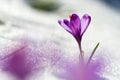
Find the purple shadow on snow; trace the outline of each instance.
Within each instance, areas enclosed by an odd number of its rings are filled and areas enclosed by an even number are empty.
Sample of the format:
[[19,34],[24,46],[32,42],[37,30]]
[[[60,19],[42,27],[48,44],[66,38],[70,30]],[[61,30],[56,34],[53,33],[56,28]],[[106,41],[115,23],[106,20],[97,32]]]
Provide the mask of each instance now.
[[22,47],[20,46],[18,50],[18,48],[13,50],[15,52],[10,53],[12,54],[0,60],[0,67],[2,70],[11,74],[18,78],[18,80],[23,80],[27,79],[27,77],[31,76],[32,73],[32,75],[38,71],[44,71],[44,70],[48,65],[46,64],[54,65],[57,63],[54,61],[58,61],[61,57],[62,56],[58,53],[62,53],[61,52],[58,47],[58,46],[55,45],[53,41],[53,43],[51,42],[44,41],[38,42],[30,41],[25,42],[21,43]]
[[60,73],[59,71],[54,73],[55,76],[56,74],[56,76],[65,80],[108,80],[104,78],[103,78],[100,73],[101,73],[105,70],[102,69],[104,69],[104,65],[103,61],[98,60],[94,61],[90,61],[92,62],[88,65],[83,65],[79,63],[73,62],[68,62],[66,61],[62,62],[58,65],[57,65],[60,70],[60,67],[62,67]]
[[37,49],[36,48],[38,47],[33,47],[32,45],[32,48],[28,46],[23,46],[25,47],[21,47],[18,49],[16,50],[15,48],[14,52],[12,52],[10,56],[9,56],[4,59],[3,58],[0,62],[0,66],[2,63],[2,67],[3,71],[5,71],[13,75],[19,79],[17,80],[23,80],[36,71],[37,71],[42,68],[44,68],[40,66],[42,66],[42,60],[40,59],[42,55],[37,54],[40,52],[35,50]]

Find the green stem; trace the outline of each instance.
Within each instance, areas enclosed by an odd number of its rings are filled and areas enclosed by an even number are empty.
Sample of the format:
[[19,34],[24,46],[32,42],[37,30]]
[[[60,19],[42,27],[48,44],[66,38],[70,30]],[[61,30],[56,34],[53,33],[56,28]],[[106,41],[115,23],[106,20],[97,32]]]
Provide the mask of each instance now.
[[89,64],[94,54],[100,43],[98,43],[93,50],[91,54],[91,55],[88,60],[87,65]]

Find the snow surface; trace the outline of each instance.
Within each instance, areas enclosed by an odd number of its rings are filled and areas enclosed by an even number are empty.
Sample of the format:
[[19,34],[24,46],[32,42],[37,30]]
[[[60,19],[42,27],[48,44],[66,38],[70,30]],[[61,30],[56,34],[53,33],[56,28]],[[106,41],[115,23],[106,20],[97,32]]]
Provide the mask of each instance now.
[[[120,12],[111,7],[104,3],[99,0],[58,0],[58,1],[61,5],[60,9],[55,12],[38,11],[33,9],[27,4],[22,0],[0,0],[0,21],[2,21],[5,23],[0,25],[0,52],[0,56],[4,54],[6,49],[9,50],[9,48],[14,47],[18,45],[16,41],[21,38],[24,37],[29,36],[36,41],[40,39],[43,40],[49,40],[54,42],[60,46],[62,50],[66,53],[65,55],[69,56],[71,59],[71,57],[75,57],[79,54],[77,46],[73,37],[62,28],[58,25],[57,20],[60,19],[67,18],[69,14],[75,13],[79,14],[81,16],[86,13],[87,13],[92,16],[92,21],[89,28],[88,29],[84,36],[83,43],[83,47],[87,57],[91,54],[89,54],[97,43],[98,42],[100,42],[100,45],[94,57],[99,56],[105,57],[107,66],[105,70],[107,71],[103,73],[103,76],[109,79],[110,80],[119,80],[120,78],[120,63],[119,65],[120,59],[120,41],[120,30]],[[42,80],[49,80],[47,79],[54,80],[59,80],[53,76],[52,76],[50,72],[46,70],[46,71],[47,72],[43,73]],[[0,70],[0,80],[10,80],[10,79],[6,73],[2,72],[2,70]],[[37,80],[41,79],[38,74],[37,75],[31,78],[33,80]]]

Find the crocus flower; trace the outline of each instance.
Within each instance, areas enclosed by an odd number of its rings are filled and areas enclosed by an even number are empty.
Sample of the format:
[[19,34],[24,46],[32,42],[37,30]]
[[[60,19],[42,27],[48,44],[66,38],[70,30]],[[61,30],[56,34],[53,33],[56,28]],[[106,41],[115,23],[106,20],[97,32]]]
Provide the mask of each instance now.
[[70,21],[66,19],[62,20],[64,21],[59,20],[58,23],[66,30],[74,36],[77,41],[80,41],[82,38],[82,36],[88,27],[90,23],[91,19],[91,18],[88,14],[84,14],[82,18],[80,19],[78,15],[76,14],[72,14],[70,17]]
[[81,60],[84,60],[83,57],[84,56],[81,44],[82,38],[82,37],[84,33],[87,29],[91,21],[91,17],[87,14],[84,14],[82,18],[80,19],[78,15],[76,14],[72,14],[70,17],[70,21],[66,19],[62,20],[64,21],[59,20],[58,23],[67,31],[73,35],[77,42],[79,47],[80,52],[80,56]]

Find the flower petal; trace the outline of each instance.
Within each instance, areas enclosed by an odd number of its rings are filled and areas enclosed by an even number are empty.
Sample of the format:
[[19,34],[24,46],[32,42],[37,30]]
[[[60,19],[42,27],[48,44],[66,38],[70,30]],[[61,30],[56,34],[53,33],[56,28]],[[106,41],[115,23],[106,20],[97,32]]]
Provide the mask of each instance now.
[[70,30],[71,28],[71,27],[70,23],[66,18],[65,20],[64,18],[63,23],[69,27]]
[[69,22],[68,21],[64,19],[64,22],[60,20],[58,20],[58,23],[66,30],[71,33],[72,33],[71,29],[69,27]]
[[88,27],[91,21],[91,17],[87,14],[86,14],[82,17],[81,22],[81,34],[79,35],[83,35],[86,30]]
[[74,29],[77,29],[75,30],[80,29],[80,24],[81,24],[79,16],[76,14],[72,14],[70,21],[71,25],[73,25]]

